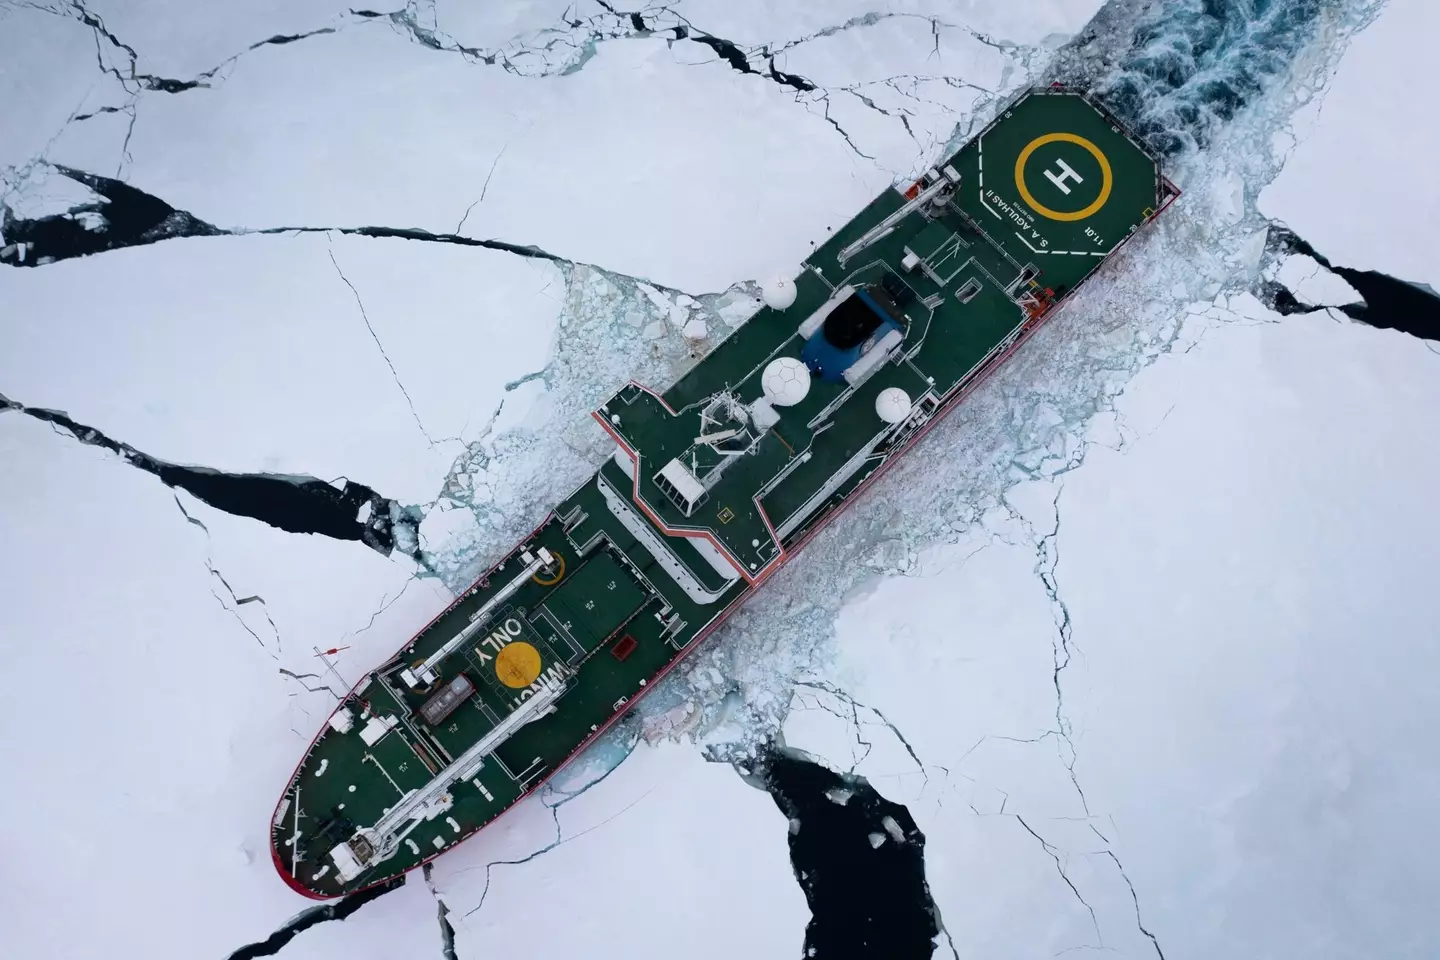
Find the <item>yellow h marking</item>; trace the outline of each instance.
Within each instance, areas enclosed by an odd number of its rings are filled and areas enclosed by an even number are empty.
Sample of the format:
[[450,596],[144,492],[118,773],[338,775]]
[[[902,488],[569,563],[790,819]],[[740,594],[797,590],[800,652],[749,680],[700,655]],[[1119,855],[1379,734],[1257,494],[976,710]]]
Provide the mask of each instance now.
[[[1020,152],[1015,165],[1015,181],[1017,189],[1023,201],[1043,217],[1058,221],[1071,222],[1085,219],[1097,212],[1107,201],[1113,185],[1113,174],[1107,158],[1093,142],[1076,134],[1059,132],[1042,135],[1034,139]],[[1067,142],[1076,144],[1087,150],[1097,161],[1101,169],[1102,181],[1098,197],[1089,205],[1078,211],[1067,213],[1054,210],[1038,202],[1025,185],[1024,175],[1026,164],[1035,150],[1051,142]],[[1062,162],[1062,173],[1058,175],[1046,174],[1063,190],[1068,193],[1063,181],[1067,175],[1080,183],[1080,177]]]

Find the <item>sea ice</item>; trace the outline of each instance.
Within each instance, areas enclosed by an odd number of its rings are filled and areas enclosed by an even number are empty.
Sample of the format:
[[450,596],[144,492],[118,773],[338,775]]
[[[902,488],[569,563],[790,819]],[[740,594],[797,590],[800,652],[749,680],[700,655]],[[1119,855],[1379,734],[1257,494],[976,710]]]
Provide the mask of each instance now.
[[1432,127],[1424,113],[1425,94],[1432,81],[1428,57],[1416,54],[1417,38],[1431,37],[1440,25],[1440,9],[1426,0],[1390,0],[1374,23],[1356,36],[1325,92],[1323,106],[1298,133],[1298,144],[1286,161],[1283,172],[1259,194],[1259,210],[1284,222],[1334,263],[1357,269],[1369,269],[1440,287],[1440,265],[1423,231],[1440,220],[1440,191],[1432,187]]

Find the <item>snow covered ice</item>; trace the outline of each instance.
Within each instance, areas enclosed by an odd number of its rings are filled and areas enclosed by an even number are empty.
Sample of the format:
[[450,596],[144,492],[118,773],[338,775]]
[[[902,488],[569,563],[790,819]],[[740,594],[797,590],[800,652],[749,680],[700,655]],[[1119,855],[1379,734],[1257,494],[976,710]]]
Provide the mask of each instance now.
[[[1415,40],[1434,28],[1434,7],[1418,0],[1391,0],[1375,23],[1356,37],[1323,98],[1300,110],[1289,130],[1277,132],[1277,145],[1286,155],[1286,175],[1269,184],[1259,196],[1259,210],[1289,225],[1335,261],[1357,269],[1373,269],[1440,287],[1440,265],[1420,231],[1440,218],[1440,193],[1429,187],[1431,142],[1424,97],[1432,79],[1426,56],[1415,54]],[[1363,184],[1363,189],[1349,188],[1348,184]]]
[[788,5],[687,0],[631,11],[598,3],[414,4],[392,13],[327,4],[0,3],[0,198],[11,234],[55,216],[98,236],[110,206],[59,167],[118,180],[184,213],[91,257],[0,236],[0,393],[14,404],[58,410],[156,458],[223,471],[352,480],[419,512],[424,563],[226,513],[22,412],[0,410],[3,660],[21,733],[0,749],[9,785],[0,925],[15,957],[220,957],[268,937],[307,906],[276,878],[265,848],[273,799],[339,690],[387,655],[609,453],[585,411],[627,377],[663,385],[758,306],[762,282],[785,273],[874,194],[966,137],[1000,98],[1030,82],[1085,76],[1165,148],[1184,196],[1161,221],[619,727],[538,797],[342,922],[317,922],[279,948],[285,958],[455,955],[798,956],[809,913],[785,848],[795,824],[735,770],[776,734],[907,807],[925,838],[925,875],[943,926],[939,949],[965,957],[1028,957],[1099,948],[1130,956],[1435,956],[1432,799],[1440,792],[1424,733],[1437,705],[1428,581],[1440,536],[1428,489],[1440,463],[1440,346],[1324,312],[1280,317],[1252,294],[1274,281],[1308,305],[1344,305],[1358,295],[1313,259],[1266,250],[1273,217],[1337,263],[1438,286],[1420,57],[1396,55],[1440,23],[1424,0],[1203,5],[1126,0]]

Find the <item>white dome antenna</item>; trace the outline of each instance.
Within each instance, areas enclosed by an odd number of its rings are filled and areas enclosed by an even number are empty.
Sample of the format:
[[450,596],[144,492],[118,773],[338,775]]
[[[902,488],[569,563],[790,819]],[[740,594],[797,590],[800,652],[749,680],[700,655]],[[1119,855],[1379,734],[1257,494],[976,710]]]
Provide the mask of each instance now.
[[784,277],[778,277],[765,282],[761,286],[763,300],[768,307],[775,310],[785,310],[795,302],[797,294],[796,287],[792,279]]
[[787,407],[799,403],[807,396],[810,386],[810,371],[800,359],[793,357],[780,357],[770,362],[762,373],[761,384],[764,397],[775,407]]
[[876,398],[875,407],[877,415],[885,422],[891,424],[898,424],[905,420],[911,413],[912,405],[909,395],[902,389],[898,387],[890,387],[880,391]]

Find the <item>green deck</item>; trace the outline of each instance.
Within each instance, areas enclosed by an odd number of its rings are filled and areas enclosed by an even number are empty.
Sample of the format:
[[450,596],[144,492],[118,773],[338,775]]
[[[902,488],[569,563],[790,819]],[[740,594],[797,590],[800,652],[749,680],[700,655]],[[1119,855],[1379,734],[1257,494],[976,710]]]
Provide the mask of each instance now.
[[[840,252],[908,202],[901,190],[887,190],[813,253],[795,282],[796,301],[783,310],[763,308],[664,393],[629,384],[599,408],[595,417],[618,442],[617,456],[555,510],[545,523],[396,656],[345,698],[355,726],[344,733],[327,726],[305,758],[277,809],[272,836],[277,867],[292,887],[310,896],[335,897],[413,868],[491,821],[570,758],[727,615],[815,529],[915,439],[1175,193],[1151,156],[1078,93],[1038,90],[1018,98],[979,136],[935,169],[938,181],[949,167],[960,179],[943,187],[944,206],[911,212],[888,234],[841,262]],[[701,476],[724,458],[703,434],[700,412],[722,390],[753,413],[766,366],[778,357],[798,357],[806,344],[800,325],[845,285],[869,290],[904,336],[897,350],[856,386],[811,378],[809,393],[768,428],[754,428],[744,452],[732,458],[688,516],[654,479],[663,464],[680,457]],[[332,848],[376,823],[414,791],[435,791],[429,817],[408,820],[393,851],[342,882]],[[420,705],[462,673],[476,689],[433,728],[420,713]],[[405,675],[466,629],[488,603],[471,636],[434,666],[435,680],[410,687]],[[910,415],[898,424],[881,420],[875,397],[894,386],[911,398]],[[539,712],[499,742],[481,744],[515,710]],[[368,747],[359,732],[374,717],[395,717],[395,726]],[[881,283],[910,297],[897,308]],[[459,764],[466,750],[484,753]]]

